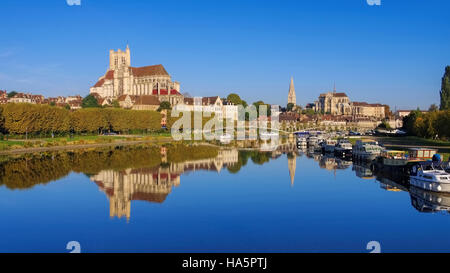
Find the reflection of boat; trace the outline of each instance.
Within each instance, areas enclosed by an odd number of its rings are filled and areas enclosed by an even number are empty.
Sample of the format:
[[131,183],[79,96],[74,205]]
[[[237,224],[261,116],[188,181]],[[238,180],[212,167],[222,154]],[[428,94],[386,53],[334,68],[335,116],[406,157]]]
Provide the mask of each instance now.
[[446,211],[450,211],[450,194],[432,192],[428,191],[412,186],[410,190],[411,203],[414,208],[421,212],[429,212]]
[[311,136],[307,139],[307,143],[309,147],[313,147],[317,145],[319,142],[319,138],[316,136]]
[[337,165],[337,169],[347,169],[349,167],[353,164],[352,161],[348,160],[340,159],[341,158],[336,158]]
[[279,134],[274,132],[264,132],[260,134],[260,136],[261,140],[276,139],[280,138],[279,137]]
[[373,179],[374,177],[374,175],[372,171],[369,167],[368,165],[364,164],[364,162],[354,162],[353,166],[353,170],[355,171],[357,177],[359,177],[365,179]]
[[390,178],[382,176],[381,177],[377,176],[377,180],[380,182],[380,186],[384,189],[388,191],[408,191],[407,184],[405,180],[399,181],[393,180]]
[[232,139],[232,136],[229,134],[224,134],[220,136],[220,142],[223,143],[230,143]]
[[432,162],[419,162],[412,166],[410,174],[410,184],[419,188],[431,191],[440,192],[450,192],[450,176],[439,164],[435,164]]
[[377,142],[369,139],[366,139],[362,140],[357,140],[356,144],[353,147],[353,157],[358,160],[369,161],[374,159],[379,155],[380,155],[383,150],[383,148],[377,144],[379,143]]
[[300,149],[306,149],[308,144],[307,141],[307,139],[303,137],[299,137],[298,139],[297,137],[297,148]]
[[340,139],[342,140],[339,140],[334,150],[335,155],[340,156],[347,157],[347,156],[351,157],[352,155],[352,145],[349,141],[345,139]]

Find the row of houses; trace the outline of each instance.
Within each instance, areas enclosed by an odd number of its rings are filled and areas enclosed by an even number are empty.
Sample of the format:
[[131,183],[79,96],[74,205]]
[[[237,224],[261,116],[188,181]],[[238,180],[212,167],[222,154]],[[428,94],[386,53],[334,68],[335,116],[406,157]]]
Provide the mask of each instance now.
[[[185,97],[175,105],[172,106],[173,109],[181,112],[186,111],[199,111],[213,113],[220,118],[226,118],[236,120],[238,119],[238,106],[234,105],[226,99],[218,96],[212,96],[210,97],[201,97],[195,98]],[[93,93],[91,93],[97,100],[100,106],[108,106],[113,104],[116,99],[121,108],[136,110],[150,110],[157,111],[163,101],[158,95],[120,95],[117,99],[111,98],[105,98]]]
[[64,107],[68,105],[71,109],[77,109],[81,108],[82,102],[82,97],[78,95],[65,97],[61,96],[55,97],[50,97],[46,98],[42,95],[38,95],[27,93],[22,93],[20,92],[9,98],[6,90],[0,90],[0,104],[15,103],[19,103],[42,104],[49,104]]

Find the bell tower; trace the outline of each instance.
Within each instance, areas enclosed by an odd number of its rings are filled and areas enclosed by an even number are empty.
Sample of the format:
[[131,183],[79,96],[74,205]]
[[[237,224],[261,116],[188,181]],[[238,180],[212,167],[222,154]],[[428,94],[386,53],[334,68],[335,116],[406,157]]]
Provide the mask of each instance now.
[[128,44],[125,51],[124,52],[120,49],[116,50],[118,51],[110,50],[110,59],[109,70],[119,70],[123,68],[131,67],[130,50]]

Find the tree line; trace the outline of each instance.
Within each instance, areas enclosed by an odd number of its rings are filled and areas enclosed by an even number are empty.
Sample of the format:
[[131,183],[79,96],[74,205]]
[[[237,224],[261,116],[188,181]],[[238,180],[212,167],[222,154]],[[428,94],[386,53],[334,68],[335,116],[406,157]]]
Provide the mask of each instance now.
[[439,108],[434,104],[430,107],[428,112],[424,113],[418,109],[412,112],[407,116],[403,118],[403,128],[409,133],[420,137],[431,138],[438,138],[446,140],[450,139],[450,66],[447,66],[442,78],[440,94],[440,106]]
[[154,111],[143,111],[112,108],[90,108],[75,110],[72,111],[67,109],[48,105],[43,105],[20,103],[18,104],[11,103],[0,106],[0,131],[4,134],[10,134],[19,135],[28,134],[45,135],[54,134],[58,135],[88,133],[116,132],[125,133],[132,131],[146,132],[151,131],[156,131],[161,129],[161,113]]
[[424,113],[419,110],[412,111],[408,116],[403,118],[403,126],[405,130],[409,133],[420,137],[429,138],[438,138],[446,140],[450,139],[450,110],[435,111],[431,111]]

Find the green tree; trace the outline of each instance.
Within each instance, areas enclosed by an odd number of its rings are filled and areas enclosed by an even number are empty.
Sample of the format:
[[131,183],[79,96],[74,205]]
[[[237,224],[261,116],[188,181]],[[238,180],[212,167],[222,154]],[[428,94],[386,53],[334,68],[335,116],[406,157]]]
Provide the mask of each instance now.
[[82,108],[96,108],[100,107],[96,98],[96,97],[90,94],[91,95],[86,96],[82,101]]
[[440,105],[440,110],[449,110],[450,108],[450,66],[445,67],[445,73],[443,77],[442,76],[442,81],[440,95],[440,100],[441,98]]
[[8,98],[12,98],[13,97],[17,94],[19,93],[15,91],[12,91],[7,94]]
[[[262,101],[256,101],[258,102],[254,102],[253,104],[256,108],[258,113],[258,116],[270,116],[271,114],[271,108],[270,110],[271,106],[270,105],[265,103]],[[265,105],[267,108],[267,113],[260,113],[260,111],[259,107]]]
[[288,103],[286,109],[288,112],[291,112],[293,109],[295,105],[292,103]]
[[436,104],[432,104],[432,106],[431,104],[428,110],[430,112],[438,111],[439,109],[437,105]]
[[232,93],[228,95],[227,98],[228,101],[235,105],[243,105],[243,102],[239,95],[234,93]]
[[159,107],[157,111],[159,112],[163,110],[171,110],[171,106],[170,102],[166,101],[162,101],[164,102],[161,102]]
[[115,100],[113,100],[112,103],[112,107],[115,108],[120,108],[120,104],[119,101]]

